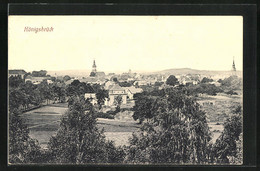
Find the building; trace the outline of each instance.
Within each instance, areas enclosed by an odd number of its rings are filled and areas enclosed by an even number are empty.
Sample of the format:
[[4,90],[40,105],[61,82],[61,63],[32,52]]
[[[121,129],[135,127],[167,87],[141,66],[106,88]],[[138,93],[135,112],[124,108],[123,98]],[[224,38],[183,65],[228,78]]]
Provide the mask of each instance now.
[[28,76],[25,78],[25,82],[29,81],[33,83],[34,84],[40,84],[42,81],[47,80],[48,85],[49,84],[53,83],[50,79],[50,77],[36,77]]
[[129,87],[124,87],[125,91],[127,94],[127,98],[131,100],[135,99],[134,98],[134,96],[133,98],[134,94],[141,93],[143,90],[140,88],[136,88],[133,86]]
[[23,70],[9,70],[9,77],[13,76],[17,76],[20,75],[22,79],[24,79],[24,75],[27,73]]
[[97,100],[96,95],[95,93],[85,93],[85,96],[84,94],[85,99],[89,99],[89,100],[92,105],[96,105],[97,104]]
[[236,69],[234,60],[234,56],[233,58],[232,71],[231,70],[232,75],[236,75]]
[[105,77],[106,76],[104,72],[100,71],[101,72],[97,72],[97,68],[95,60],[93,62],[92,68],[92,72],[90,73],[90,77]]
[[117,84],[109,86],[108,90],[109,92],[109,102],[108,100],[107,105],[111,106],[115,105],[115,99],[117,96],[121,96],[122,98],[122,104],[126,104],[127,102],[127,94],[124,88],[123,88]]

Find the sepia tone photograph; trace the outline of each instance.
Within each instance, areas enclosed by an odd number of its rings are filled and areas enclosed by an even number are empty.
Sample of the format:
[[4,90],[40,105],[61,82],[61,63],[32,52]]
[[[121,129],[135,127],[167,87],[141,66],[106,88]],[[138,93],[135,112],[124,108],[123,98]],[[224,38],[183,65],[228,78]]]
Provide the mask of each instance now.
[[243,165],[243,24],[243,16],[114,16],[110,15],[52,16],[8,15],[8,164],[12,165],[21,164],[61,164],[86,165],[90,164],[125,165],[137,164],[142,165],[160,164],[185,165]]

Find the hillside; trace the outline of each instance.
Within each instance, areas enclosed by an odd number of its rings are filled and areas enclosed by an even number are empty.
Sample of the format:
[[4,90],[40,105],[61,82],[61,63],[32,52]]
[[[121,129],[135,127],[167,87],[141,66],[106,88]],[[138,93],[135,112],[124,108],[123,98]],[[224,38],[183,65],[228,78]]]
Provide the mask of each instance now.
[[[229,75],[231,71],[215,71],[203,70],[199,70],[187,68],[181,68],[177,69],[169,69],[156,72],[152,72],[155,73],[170,75],[172,74],[174,75],[191,74],[208,75]],[[237,71],[238,75],[239,74],[243,73],[241,71]]]

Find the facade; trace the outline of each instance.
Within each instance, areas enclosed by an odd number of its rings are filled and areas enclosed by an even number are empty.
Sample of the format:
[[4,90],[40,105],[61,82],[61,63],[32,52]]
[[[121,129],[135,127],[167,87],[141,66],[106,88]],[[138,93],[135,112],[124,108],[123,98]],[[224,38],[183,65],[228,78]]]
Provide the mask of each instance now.
[[53,83],[50,79],[50,77],[36,77],[28,76],[25,78],[25,82],[30,81],[34,84],[40,84],[43,80],[47,80],[48,85],[49,84]]
[[127,94],[128,99],[132,100],[134,99],[133,95],[134,97],[134,94],[141,93],[143,90],[140,88],[136,88],[133,86],[129,87],[124,87],[125,91]]
[[20,75],[22,79],[24,79],[24,75],[27,73],[23,70],[9,70],[9,77],[13,76],[17,76]]
[[115,99],[117,96],[121,96],[122,98],[122,104],[126,104],[127,102],[127,94],[125,90],[126,89],[124,89],[117,84],[113,85],[112,85],[108,88],[109,94],[109,102],[108,100],[107,105],[111,106],[115,105]]
[[97,101],[96,94],[94,93],[85,93],[84,97],[86,98],[84,99],[89,99],[91,104],[94,105],[98,104],[97,103]]

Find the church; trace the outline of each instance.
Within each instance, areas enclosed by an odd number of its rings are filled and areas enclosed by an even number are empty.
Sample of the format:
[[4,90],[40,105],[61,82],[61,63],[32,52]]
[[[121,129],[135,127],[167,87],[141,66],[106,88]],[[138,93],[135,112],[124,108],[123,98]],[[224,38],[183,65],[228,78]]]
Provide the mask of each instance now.
[[97,72],[97,68],[95,60],[93,62],[92,68],[92,72],[90,73],[90,77],[105,77],[105,73],[103,72]]

